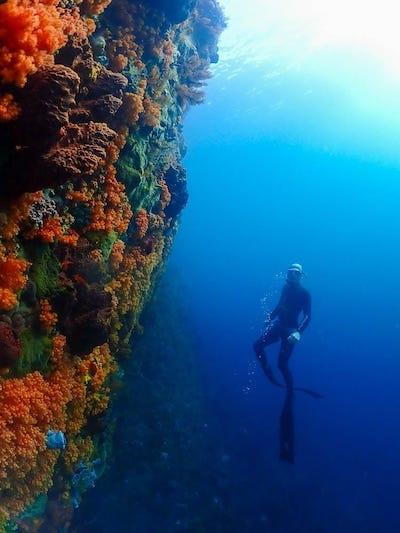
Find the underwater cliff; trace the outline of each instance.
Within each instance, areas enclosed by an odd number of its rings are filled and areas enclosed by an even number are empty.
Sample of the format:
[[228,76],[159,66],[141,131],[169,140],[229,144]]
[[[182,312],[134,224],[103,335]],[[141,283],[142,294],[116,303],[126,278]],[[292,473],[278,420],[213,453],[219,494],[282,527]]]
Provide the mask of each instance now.
[[[0,436],[0,530],[55,531],[69,526],[74,508],[79,505],[83,494],[106,467],[111,451],[113,422],[109,414],[110,399],[121,386],[123,360],[132,354],[131,335],[141,331],[140,316],[149,299],[176,232],[180,213],[187,201],[186,175],[181,160],[184,154],[182,122],[189,105],[202,103],[210,64],[218,61],[217,42],[225,23],[217,0],[163,0],[138,2],[131,0],[9,0],[0,3]],[[47,442],[48,431],[62,431],[66,437],[66,449],[52,449]]]
[[113,532],[194,531],[223,531],[220,527],[222,519],[227,522],[219,506],[212,499],[218,492],[218,485],[222,476],[215,458],[218,447],[215,439],[210,438],[197,336],[190,319],[191,312],[179,271],[172,269],[170,262],[141,318],[145,333],[135,339],[135,353],[124,366],[124,388],[112,404],[111,409],[116,421],[112,459],[106,473],[98,480],[95,490],[88,492],[74,516],[71,528],[74,533],[93,531],[97,533]]

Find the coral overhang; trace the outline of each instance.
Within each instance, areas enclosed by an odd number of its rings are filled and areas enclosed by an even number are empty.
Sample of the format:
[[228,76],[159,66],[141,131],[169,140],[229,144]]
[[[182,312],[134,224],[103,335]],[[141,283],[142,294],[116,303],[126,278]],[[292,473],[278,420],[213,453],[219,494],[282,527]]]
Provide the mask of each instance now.
[[[94,464],[105,466],[109,440],[108,404],[119,381],[119,367],[130,353],[132,333],[141,331],[140,316],[170,248],[187,195],[185,171],[181,161],[184,151],[181,123],[189,105],[202,102],[210,63],[218,61],[217,42],[225,22],[217,0],[82,0],[8,0],[0,4],[0,448],[0,530],[18,526],[31,530],[68,528],[72,510],[88,487],[82,472],[94,472]],[[65,451],[46,448],[46,435],[49,430],[64,431],[68,442]]]

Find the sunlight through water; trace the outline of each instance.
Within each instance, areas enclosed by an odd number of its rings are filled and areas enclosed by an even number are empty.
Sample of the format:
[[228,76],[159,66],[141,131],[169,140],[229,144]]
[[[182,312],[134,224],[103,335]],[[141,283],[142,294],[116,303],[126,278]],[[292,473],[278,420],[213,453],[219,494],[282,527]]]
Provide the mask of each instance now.
[[[367,3],[357,0],[283,0],[279,2],[275,0],[221,0],[229,24],[221,39],[220,62],[215,68],[216,82],[220,94],[210,93],[210,106],[219,105],[222,99],[228,104],[231,126],[225,136],[227,142],[236,133],[243,136],[243,115],[253,138],[284,138],[290,142],[305,144],[332,152],[355,153],[360,157],[400,164],[400,35],[398,28],[400,5],[392,0]],[[222,135],[216,126],[215,135]]]
[[397,1],[391,0],[367,3],[361,0],[283,0],[279,2],[272,0],[249,0],[245,2],[238,0],[222,0],[229,23],[228,31],[223,34],[221,43],[222,61],[220,68],[233,59],[241,59],[246,63],[261,64],[269,60],[280,59],[287,64],[281,66],[296,68],[307,62],[312,55],[328,49],[346,50],[354,53],[359,52],[379,61],[388,74],[400,79],[400,36],[398,30],[398,21],[400,17],[400,7]]

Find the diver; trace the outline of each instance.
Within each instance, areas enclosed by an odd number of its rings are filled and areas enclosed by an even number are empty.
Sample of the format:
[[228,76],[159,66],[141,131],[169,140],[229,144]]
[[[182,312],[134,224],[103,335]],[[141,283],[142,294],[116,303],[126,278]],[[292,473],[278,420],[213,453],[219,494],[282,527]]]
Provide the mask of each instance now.
[[[303,277],[303,267],[296,263],[291,265],[287,272],[286,284],[283,287],[279,302],[273,311],[269,315],[265,330],[261,337],[254,343],[254,349],[259,360],[262,368],[267,377],[276,385],[281,386],[276,381],[268,364],[264,348],[276,342],[281,341],[278,363],[278,367],[282,374],[286,385],[287,390],[291,395],[293,392],[293,381],[291,373],[288,367],[288,363],[294,347],[296,343],[300,341],[303,332],[309,324],[311,319],[311,297],[309,292],[300,284]],[[302,312],[303,317],[299,325],[299,316]]]
[[[311,297],[309,291],[302,286],[301,282],[304,275],[302,265],[295,263],[289,267],[285,284],[282,290],[279,302],[268,318],[264,332],[254,345],[254,350],[264,372],[267,378],[275,385],[282,388],[286,388],[286,397],[284,406],[281,416],[281,459],[293,462],[294,458],[294,448],[292,400],[294,391],[301,391],[316,399],[323,398],[320,394],[308,389],[293,386],[293,378],[288,365],[295,345],[300,341],[302,334],[311,321]],[[279,341],[281,342],[279,352],[278,367],[283,377],[285,385],[277,381],[268,362],[264,348]],[[299,323],[300,314],[301,318]]]

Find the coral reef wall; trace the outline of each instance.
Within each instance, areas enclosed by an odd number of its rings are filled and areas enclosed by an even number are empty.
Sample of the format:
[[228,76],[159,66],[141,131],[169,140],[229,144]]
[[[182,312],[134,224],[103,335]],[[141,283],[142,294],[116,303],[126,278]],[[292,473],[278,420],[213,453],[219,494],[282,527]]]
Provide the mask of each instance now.
[[[180,212],[187,201],[186,175],[181,160],[184,153],[181,125],[187,107],[204,101],[203,85],[209,76],[209,64],[218,60],[217,41],[225,23],[217,0],[5,0],[0,7],[0,531],[20,529],[54,531],[68,527],[72,512],[108,460],[111,425],[106,417],[111,394],[118,388],[121,377],[120,365],[131,352],[130,339],[133,332],[140,331],[140,316],[175,235]],[[45,437],[50,430],[63,432],[68,442],[65,449],[52,449]]]

